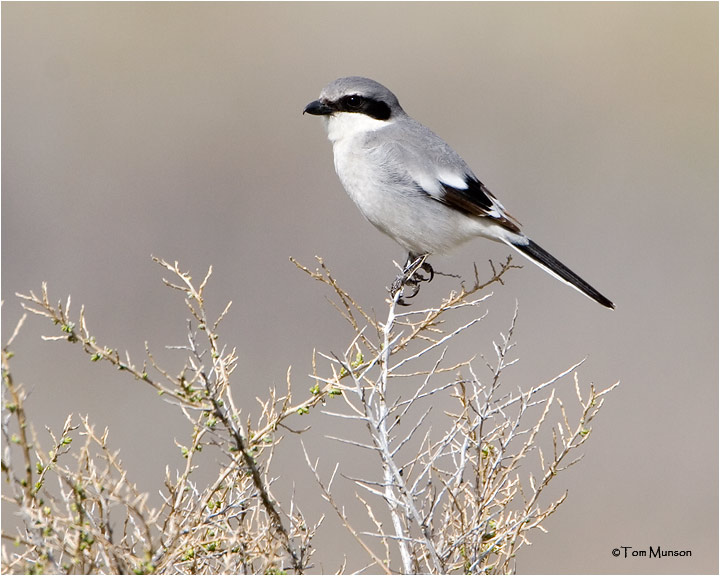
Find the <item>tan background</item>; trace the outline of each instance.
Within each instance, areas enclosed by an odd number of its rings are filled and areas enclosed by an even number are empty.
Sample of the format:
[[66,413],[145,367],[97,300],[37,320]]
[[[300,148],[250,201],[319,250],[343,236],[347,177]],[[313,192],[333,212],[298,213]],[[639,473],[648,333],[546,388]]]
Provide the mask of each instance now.
[[[492,340],[508,325],[516,298],[520,305],[516,352],[520,360],[507,384],[524,386],[546,380],[587,355],[580,379],[603,387],[622,380],[596,424],[583,462],[561,478],[570,498],[518,559],[518,572],[710,573],[718,571],[718,342],[717,5],[685,3],[365,3],[2,4],[2,253],[3,341],[21,313],[14,292],[36,290],[45,279],[56,299],[71,293],[100,339],[141,359],[146,339],[161,357],[163,344],[182,344],[185,314],[179,297],[163,288],[150,254],[178,261],[198,278],[211,263],[216,273],[209,293],[218,312],[229,299],[235,303],[222,333],[241,353],[236,395],[251,408],[269,384],[283,385],[289,364],[299,391],[308,389],[311,350],[342,351],[350,335],[325,302],[325,292],[287,262],[291,255],[312,266],[315,253],[323,256],[341,281],[365,305],[379,310],[402,250],[365,222],[345,195],[333,171],[330,146],[317,119],[300,113],[326,83],[341,75],[367,75],[389,85],[409,113],[431,127],[455,147],[535,239],[614,300],[618,311],[608,312],[531,266],[513,272],[494,297],[489,317],[463,352],[492,354]],[[180,461],[173,440],[185,434],[182,421],[152,393],[62,344],[37,341],[47,327],[33,317],[16,343],[15,376],[33,389],[28,407],[37,425],[59,428],[68,412],[89,413],[98,426],[110,426],[111,438],[142,489],[155,491],[166,464]],[[473,260],[485,271],[487,258],[503,259],[508,249],[479,240],[433,262],[438,269],[470,276]],[[336,571],[342,556],[363,557],[330,517],[318,537],[317,571]],[[357,459],[321,437],[338,424],[318,412],[296,424],[314,426],[306,437],[329,471],[336,458]],[[659,546],[692,551],[691,559],[614,559],[611,548]],[[310,475],[296,457],[297,439],[287,439],[290,467],[281,474],[312,491]],[[425,304],[456,285],[453,279],[439,278],[417,298]],[[310,517],[332,512],[308,495]]]

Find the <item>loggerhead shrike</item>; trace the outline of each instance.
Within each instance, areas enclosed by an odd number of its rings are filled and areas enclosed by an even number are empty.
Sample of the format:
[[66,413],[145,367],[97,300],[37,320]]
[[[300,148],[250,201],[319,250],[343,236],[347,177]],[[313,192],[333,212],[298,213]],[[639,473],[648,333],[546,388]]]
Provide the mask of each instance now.
[[[329,139],[333,146],[335,169],[344,188],[366,218],[381,231],[392,238],[408,251],[408,266],[415,261],[424,264],[426,255],[444,252],[477,236],[505,243],[554,276],[606,307],[615,308],[613,303],[521,232],[520,225],[474,174],[465,162],[447,143],[426,127],[408,116],[393,93],[378,82],[362,77],[345,77],[333,81],[322,90],[319,99],[308,104],[303,112],[323,117]],[[432,273],[432,268],[425,264],[424,269]]]

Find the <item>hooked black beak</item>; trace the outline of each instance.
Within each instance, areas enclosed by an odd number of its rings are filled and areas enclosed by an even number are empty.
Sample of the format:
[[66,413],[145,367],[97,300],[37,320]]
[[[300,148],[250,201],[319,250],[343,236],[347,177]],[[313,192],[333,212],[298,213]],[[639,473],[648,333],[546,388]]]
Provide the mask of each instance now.
[[314,115],[327,115],[332,114],[333,110],[325,104],[319,100],[315,100],[307,105],[304,110],[302,114],[307,113]]

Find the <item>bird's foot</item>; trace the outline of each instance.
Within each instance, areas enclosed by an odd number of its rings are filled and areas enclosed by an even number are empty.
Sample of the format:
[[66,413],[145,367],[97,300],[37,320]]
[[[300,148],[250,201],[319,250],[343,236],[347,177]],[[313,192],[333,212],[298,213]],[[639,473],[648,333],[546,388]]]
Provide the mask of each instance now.
[[[426,260],[429,255],[425,254],[417,257],[409,256],[404,269],[396,278],[393,283],[390,290],[390,294],[393,299],[400,293],[397,303],[403,306],[409,306],[410,304],[404,300],[414,298],[419,292],[421,282],[429,282],[433,279],[435,274],[433,268]],[[425,276],[419,273],[420,268],[429,275]],[[406,287],[411,290],[409,294],[405,294]]]

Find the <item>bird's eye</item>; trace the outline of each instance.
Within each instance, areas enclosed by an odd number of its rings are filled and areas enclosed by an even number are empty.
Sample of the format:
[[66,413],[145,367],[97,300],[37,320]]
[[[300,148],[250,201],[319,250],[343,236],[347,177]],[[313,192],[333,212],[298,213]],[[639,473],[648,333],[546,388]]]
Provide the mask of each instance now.
[[362,97],[355,95],[346,96],[343,100],[343,102],[348,109],[357,110],[362,106],[363,102]]

